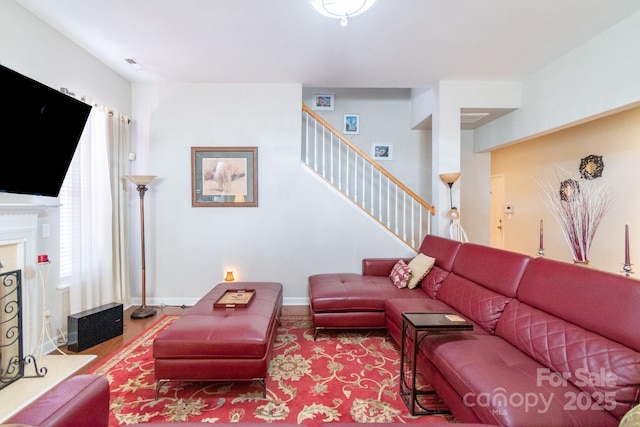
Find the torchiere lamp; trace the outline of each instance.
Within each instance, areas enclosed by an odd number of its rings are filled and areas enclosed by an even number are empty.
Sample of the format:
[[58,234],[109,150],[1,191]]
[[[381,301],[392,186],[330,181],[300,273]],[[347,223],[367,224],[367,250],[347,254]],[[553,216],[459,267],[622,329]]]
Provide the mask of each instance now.
[[453,206],[452,197],[452,187],[454,183],[458,180],[460,176],[460,172],[456,172],[452,173],[444,173],[439,175],[441,180],[448,185],[449,189],[450,209],[447,216],[452,224],[454,219],[459,219],[459,213],[456,207]]
[[130,318],[137,319],[143,319],[156,315],[156,308],[146,306],[146,283],[145,260],[145,242],[144,219],[144,196],[147,189],[147,185],[157,177],[155,176],[131,175],[125,177],[136,186],[140,196],[140,213],[141,235],[141,256],[142,278],[142,305],[133,311]]

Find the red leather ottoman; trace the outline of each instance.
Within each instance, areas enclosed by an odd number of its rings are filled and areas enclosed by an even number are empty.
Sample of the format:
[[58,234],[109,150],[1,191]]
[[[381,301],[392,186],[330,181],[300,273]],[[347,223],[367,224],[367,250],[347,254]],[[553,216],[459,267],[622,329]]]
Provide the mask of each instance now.
[[[192,307],[179,319],[158,335],[153,344],[153,353],[155,361],[156,399],[163,384],[172,381],[259,381],[266,397],[266,378],[283,302],[282,284],[273,282],[232,282],[218,284]],[[214,308],[214,303],[229,289],[255,289],[255,294],[247,307],[225,308]]]

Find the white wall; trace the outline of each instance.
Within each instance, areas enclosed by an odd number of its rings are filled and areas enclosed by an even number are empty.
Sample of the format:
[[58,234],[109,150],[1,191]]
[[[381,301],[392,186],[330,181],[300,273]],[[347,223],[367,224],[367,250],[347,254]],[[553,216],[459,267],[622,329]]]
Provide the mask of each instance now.
[[[360,272],[362,257],[410,256],[411,252],[358,210],[341,200],[336,194],[303,168],[300,163],[302,85],[184,84],[134,84],[135,143],[139,154],[134,166],[136,173],[159,175],[145,195],[146,261],[148,303],[174,305],[193,303],[223,278],[225,270],[233,269],[238,281],[275,281],[283,283],[286,304],[307,304],[307,278],[310,274],[336,272]],[[191,151],[191,146],[258,146],[258,207],[191,207]],[[132,227],[137,227],[138,218],[134,218]],[[371,125],[363,120],[362,127]]]
[[491,153],[475,153],[473,145],[473,131],[461,131],[461,168],[462,172],[459,182],[454,183],[453,192],[464,190],[460,194],[460,223],[464,229],[470,242],[485,245],[489,245],[490,190]]
[[[5,66],[56,89],[65,87],[77,93],[90,95],[97,102],[109,105],[126,114],[131,113],[131,87],[130,83],[26,10],[12,1],[0,1],[0,63]],[[57,207],[47,207],[42,205],[58,205],[58,198],[0,193],[0,207],[17,205],[26,206],[38,212],[38,227],[40,231],[43,224],[49,224],[52,237],[42,238],[42,234],[38,232],[37,253],[47,253],[52,261],[47,282],[47,307],[58,324],[53,324],[54,328],[61,326],[66,329],[67,304],[68,294],[59,293],[55,290],[59,285],[59,233],[59,213]],[[24,270],[23,281],[39,304],[42,296],[38,290],[40,285],[35,269],[37,259],[32,259]],[[5,129],[2,137],[3,147],[20,143],[19,138],[8,140],[10,131]],[[20,166],[28,163],[28,159],[18,159]],[[9,88],[3,88],[7,94]]]

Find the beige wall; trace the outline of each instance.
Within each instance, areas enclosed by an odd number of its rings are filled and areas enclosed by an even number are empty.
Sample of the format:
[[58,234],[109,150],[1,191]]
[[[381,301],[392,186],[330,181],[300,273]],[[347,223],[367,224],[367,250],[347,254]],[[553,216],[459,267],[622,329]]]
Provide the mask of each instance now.
[[539,221],[543,218],[544,228],[545,254],[548,258],[571,262],[572,257],[559,225],[544,202],[545,194],[539,183],[553,181],[556,168],[560,167],[577,174],[581,159],[591,154],[603,156],[604,168],[602,178],[597,178],[607,185],[613,193],[615,198],[612,206],[602,221],[592,244],[589,258],[592,267],[608,271],[619,272],[624,261],[624,226],[629,223],[631,263],[635,264],[640,278],[640,184],[640,108],[635,108],[511,146],[492,151],[491,175],[503,174],[505,178],[505,201],[516,209],[512,218],[505,221],[505,249],[536,256],[538,244]]

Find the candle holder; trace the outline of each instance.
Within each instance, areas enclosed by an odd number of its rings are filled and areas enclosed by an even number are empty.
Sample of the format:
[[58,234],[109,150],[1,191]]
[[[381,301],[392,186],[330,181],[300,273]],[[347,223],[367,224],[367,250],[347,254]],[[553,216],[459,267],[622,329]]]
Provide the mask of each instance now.
[[624,273],[626,277],[629,277],[633,272],[631,268],[630,258],[629,241],[629,226],[627,223],[625,226],[625,260],[623,265],[623,269],[622,273]]
[[52,336],[49,329],[50,325],[50,316],[46,301],[47,280],[52,261],[45,255],[39,255],[37,265],[41,283],[42,293],[42,318],[41,331],[37,353],[41,358],[44,354],[44,344],[46,337],[56,351],[63,355],[68,355],[58,347],[59,346]]
[[544,250],[543,248],[539,248],[537,252],[537,255],[540,257],[544,257]]

